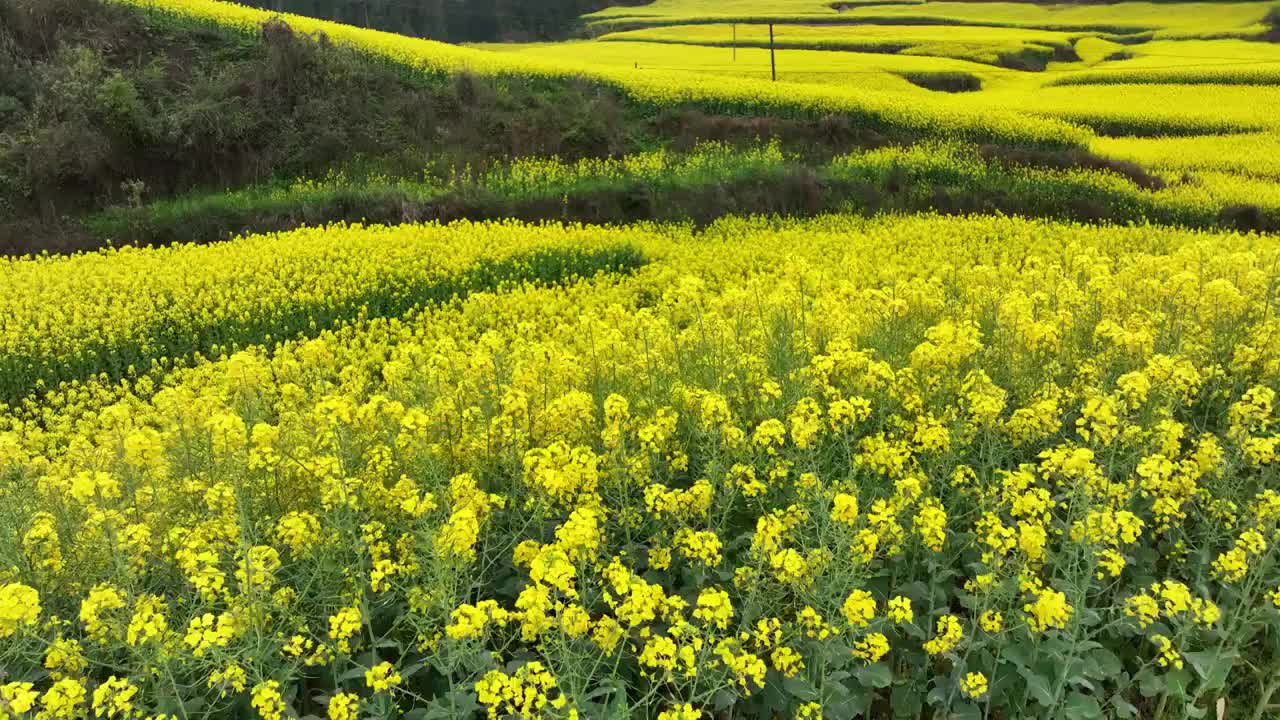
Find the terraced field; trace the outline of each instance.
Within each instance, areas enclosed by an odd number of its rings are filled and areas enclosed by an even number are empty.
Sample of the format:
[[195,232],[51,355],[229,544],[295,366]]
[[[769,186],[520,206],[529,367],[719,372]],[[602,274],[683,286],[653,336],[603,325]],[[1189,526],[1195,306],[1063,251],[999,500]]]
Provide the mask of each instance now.
[[1095,65],[1092,72],[1080,72],[1056,79],[1054,84],[1112,84],[1116,83],[1280,85],[1280,45],[1242,40],[1220,39],[1216,40],[1156,40],[1119,51],[1115,59]]
[[588,28],[598,31],[630,26],[680,25],[731,20],[742,22],[824,23],[845,24],[929,24],[1027,28],[1049,30],[1202,37],[1224,35],[1261,35],[1265,30],[1264,22],[1271,5],[1266,2],[1229,2],[1173,3],[1123,2],[1092,5],[1003,2],[881,2],[851,3],[842,11],[820,0],[718,2],[714,0],[658,0],[642,7],[613,7],[584,17]]
[[[722,4],[662,0],[639,8],[616,7],[586,16],[587,28],[599,36],[587,42],[501,47],[506,52],[555,61],[586,57],[599,64],[631,69],[636,77],[671,72],[766,80],[776,75],[779,82],[871,91],[909,103],[938,103],[954,111],[1003,113],[1014,109],[1025,116],[1059,120],[1090,130],[1089,149],[1116,159],[1141,163],[1172,182],[1193,186],[1183,189],[1225,205],[1275,206],[1276,189],[1272,183],[1280,99],[1274,86],[1280,77],[1280,45],[1263,41],[1275,33],[1272,23],[1280,14],[1270,3],[1124,3],[1090,6],[936,2],[921,4],[876,4],[835,10],[807,3]],[[774,23],[774,56],[768,52],[770,22]]]
[[[1041,69],[1056,56],[1072,56],[1074,39],[1095,36],[1090,34],[982,26],[878,25],[786,25],[775,27],[774,47],[789,49],[835,50],[953,58],[987,64]],[[768,25],[756,23],[741,24],[709,23],[710,24],[664,26],[606,34],[600,37],[602,41],[665,43],[718,47],[767,48],[770,44]]]
[[[1280,99],[1273,81],[1280,59],[1274,44],[1260,41],[1275,16],[1271,3],[1123,3],[1084,7],[1008,3],[877,5],[840,10],[804,2],[712,4],[686,1],[609,9],[583,18],[589,31],[607,31],[596,39],[561,43],[507,44],[462,48],[299,18],[292,20],[300,30],[312,31],[434,76],[464,70],[494,77],[530,78],[587,77],[620,90],[633,101],[662,113],[686,110],[808,119],[834,113],[893,142],[913,142],[926,138],[1026,147],[1087,149],[1118,161],[1141,163],[1178,194],[1225,211],[1248,206],[1264,212],[1250,223],[1265,227],[1276,196],[1270,175]],[[270,14],[202,0],[174,7],[143,0],[128,0],[162,13],[251,29]],[[1227,162],[1178,151],[1190,147],[1254,147]],[[775,43],[783,46],[772,56],[766,45],[769,19],[775,21]],[[737,24],[713,22],[715,13],[742,13]],[[844,24],[819,24],[795,17],[809,13]],[[615,21],[625,16],[637,29],[618,30]]]

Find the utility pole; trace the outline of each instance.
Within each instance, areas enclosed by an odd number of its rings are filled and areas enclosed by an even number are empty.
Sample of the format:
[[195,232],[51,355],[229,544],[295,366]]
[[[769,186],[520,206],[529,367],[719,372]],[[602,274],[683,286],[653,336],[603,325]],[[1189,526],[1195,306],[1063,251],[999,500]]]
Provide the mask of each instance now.
[[773,23],[769,23],[770,55],[772,81],[777,82],[776,56],[775,52],[774,29]]

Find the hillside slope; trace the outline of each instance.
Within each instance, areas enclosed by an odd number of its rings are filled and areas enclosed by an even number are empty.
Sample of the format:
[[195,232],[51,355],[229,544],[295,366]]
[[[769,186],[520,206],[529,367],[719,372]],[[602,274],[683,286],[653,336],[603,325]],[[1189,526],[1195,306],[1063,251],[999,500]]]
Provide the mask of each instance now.
[[[1098,139],[1092,130],[1044,114],[1019,94],[1004,109],[921,88],[962,60],[904,57],[893,61],[921,62],[922,72],[881,73],[905,87],[892,92],[828,83],[715,78],[699,72],[655,72],[610,61],[607,50],[643,44],[610,42],[533,46],[526,52],[489,52],[208,0],[0,0],[0,253],[23,254],[125,244],[220,241],[241,234],[336,221],[397,222],[511,217],[609,223],[654,219],[709,222],[726,213],[810,214],[829,211],[934,210],[955,213],[991,211],[1089,221],[1158,222],[1256,229],[1280,227],[1269,205],[1255,208],[1238,180],[1222,193],[1183,178],[1158,178],[1129,158],[1106,160],[1087,151]],[[1133,122],[1066,113],[1066,119],[1132,131]],[[1164,121],[1142,131],[1158,135],[1173,125]],[[853,58],[859,53],[814,53]]]
[[427,165],[482,164],[489,157],[532,154],[555,154],[576,157],[625,152],[632,142],[613,97],[569,82],[505,86],[470,76],[435,82],[315,37],[301,35],[280,21],[264,25],[256,38],[207,24],[176,22],[97,0],[0,0],[0,207],[0,222],[9,219],[9,232],[29,231],[34,218],[50,224],[65,216],[122,203],[137,203],[195,189],[221,189],[273,178],[317,174],[339,164],[363,163],[390,175]]

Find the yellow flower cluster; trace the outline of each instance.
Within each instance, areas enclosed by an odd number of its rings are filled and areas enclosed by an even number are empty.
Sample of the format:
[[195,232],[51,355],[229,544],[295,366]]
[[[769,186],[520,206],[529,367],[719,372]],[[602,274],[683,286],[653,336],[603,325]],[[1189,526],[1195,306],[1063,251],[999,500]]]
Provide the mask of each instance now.
[[925,650],[929,655],[939,655],[953,651],[964,640],[964,633],[959,621],[954,615],[944,615],[937,620],[934,637],[923,645]]
[[1035,596],[1035,600],[1024,605],[1023,609],[1027,616],[1028,625],[1036,632],[1041,633],[1053,628],[1061,629],[1066,627],[1073,614],[1073,608],[1067,601],[1064,593],[1047,588],[1038,591]]
[[372,692],[377,693],[388,691],[396,687],[402,680],[401,676],[389,662],[381,662],[364,673],[365,683]]
[[[394,288],[471,260],[543,247],[534,265],[562,263],[561,249],[629,247],[646,265],[543,284],[520,274],[393,317],[361,317],[312,337],[229,348],[153,376],[82,381],[0,414],[0,558],[0,708],[55,716],[151,717],[184,701],[215,716],[250,708],[263,717],[389,715],[416,710],[567,719],[617,705],[644,716],[693,717],[776,700],[778,717],[820,717],[833,683],[856,681],[869,698],[887,685],[950,688],[947,702],[1001,704],[1026,681],[995,659],[1004,650],[1035,665],[1072,652],[1115,655],[1127,674],[1174,672],[1217,645],[1272,661],[1246,633],[1275,621],[1280,508],[1273,461],[1257,449],[1278,434],[1274,389],[1280,386],[1280,323],[1271,312],[1280,242],[1268,236],[1206,235],[1151,227],[1097,228],[1004,218],[827,217],[803,222],[727,219],[707,228],[470,225],[307,231],[294,238],[318,258],[364,253]],[[225,244],[205,276],[193,259],[185,282],[238,298],[256,297],[253,277],[223,275],[231,258],[271,254],[263,238]],[[19,266],[55,285],[85,257]],[[144,251],[96,255],[91,263],[152,267]],[[1091,677],[1100,696],[1147,684]],[[291,295],[314,290],[295,274]]]
[[1163,667],[1177,669],[1182,669],[1183,665],[1183,660],[1173,645],[1172,641],[1166,636],[1161,634],[1155,634],[1151,636],[1151,640],[1156,646],[1158,654],[1157,659],[1160,666]]
[[556,680],[539,662],[535,661],[522,666],[511,675],[495,670],[486,674],[475,686],[479,701],[488,708],[489,718],[505,717],[511,715],[527,718],[543,717],[543,711],[562,708],[566,703],[565,698],[556,692],[557,685]]
[[35,624],[39,618],[41,609],[39,593],[31,587],[18,583],[7,583],[0,586],[0,639],[7,638],[15,634],[20,626]]
[[[537,280],[537,253],[568,247],[580,255],[568,271],[586,275],[593,272],[585,257],[603,246],[587,231],[540,230],[497,225],[464,227],[467,243],[453,242],[460,230],[428,226],[368,227],[341,225],[246,238],[232,244],[182,245],[144,251],[127,248],[57,260],[43,259],[1,262],[7,290],[0,299],[0,314],[8,319],[0,337],[0,401],[18,399],[61,381],[87,379],[110,369],[133,377],[184,362],[192,353],[211,354],[250,342],[271,342],[374,314],[398,314],[430,299],[486,289],[484,268],[508,281]],[[83,471],[70,479],[73,497],[81,501],[118,492],[115,479],[101,472]],[[141,433],[129,441],[130,457],[162,459],[155,434]],[[218,421],[239,418],[210,416],[220,448],[237,438],[215,428]],[[231,428],[243,436],[247,428]]]
[[881,633],[869,633],[866,637],[854,644],[852,651],[853,656],[861,659],[869,664],[878,662],[891,650],[887,637]]
[[986,694],[989,688],[988,678],[982,673],[978,672],[972,672],[967,674],[961,679],[960,684],[961,691],[966,695],[974,699],[979,698]]
[[908,623],[912,622],[914,617],[910,598],[903,596],[897,596],[890,599],[888,603],[888,617],[896,623]]
[[280,694],[280,685],[278,681],[268,680],[254,687],[251,696],[251,704],[262,720],[280,720],[286,707]]

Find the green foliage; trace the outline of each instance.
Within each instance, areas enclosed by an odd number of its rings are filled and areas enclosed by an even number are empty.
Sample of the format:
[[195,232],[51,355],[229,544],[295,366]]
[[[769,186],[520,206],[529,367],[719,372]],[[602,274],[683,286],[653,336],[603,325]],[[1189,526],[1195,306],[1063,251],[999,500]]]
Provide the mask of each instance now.
[[982,89],[982,79],[970,73],[941,71],[943,72],[904,72],[899,74],[913,84],[930,90],[942,92],[975,92]]
[[[628,154],[668,145],[688,147],[705,137],[739,142],[778,137],[786,147],[810,147],[827,156],[866,142],[911,141],[922,134],[915,111],[870,109],[864,123],[854,118],[830,120],[822,105],[782,119],[797,110],[744,100],[670,103],[666,98],[627,97],[626,90],[568,75],[428,74],[317,36],[305,36],[276,20],[251,32],[89,0],[54,0],[59,31],[50,33],[45,10],[30,0],[0,0],[11,21],[0,32],[17,63],[9,67],[14,77],[0,92],[16,99],[13,122],[0,131],[0,193],[5,214],[23,219],[38,215],[51,224],[44,234],[27,222],[0,225],[0,249],[21,252],[87,245],[53,222],[66,215],[296,177],[318,177],[333,168],[370,167],[390,178],[418,175],[425,165],[437,176],[448,176],[465,167],[485,168],[519,156],[558,156],[567,160]],[[371,199],[373,216],[395,218],[392,205],[404,195],[377,190],[330,197],[321,212],[294,216],[291,222],[340,217],[359,219],[358,204]],[[190,236],[166,235],[167,240],[222,237],[238,228],[197,223]],[[205,206],[210,223],[240,211]],[[720,115],[775,116],[758,120],[719,120]],[[478,205],[497,208],[487,196]]]
[[20,61],[4,65],[0,112],[7,119],[0,131],[0,194],[11,215],[41,214],[47,219],[127,201],[122,182],[140,182],[149,200],[193,190],[232,187],[279,177],[321,174],[329,167],[362,159],[392,172],[434,162],[440,165],[486,164],[485,157],[553,153],[571,157],[610,153],[630,140],[610,93],[578,86],[570,79],[525,85],[478,78],[432,80],[315,38],[298,35],[284,23],[269,24],[256,39],[202,25],[174,23],[96,0],[52,0],[77,12],[46,39],[40,5],[31,0],[0,0],[0,7],[20,21],[0,26],[1,45]]
[[488,219],[508,217],[610,223],[648,220],[709,222],[727,213],[807,215],[836,210],[866,213],[930,210],[952,213],[997,212],[1095,222],[1156,222],[1208,228],[1221,226],[1258,230],[1280,227],[1280,206],[1257,208],[1253,216],[1227,209],[1258,201],[1250,187],[1217,191],[1192,182],[1168,186],[1134,166],[1083,154],[1015,154],[986,147],[987,158],[974,146],[935,143],[852,153],[823,164],[782,152],[777,143],[760,149],[708,143],[688,153],[661,151],[608,160],[523,159],[478,171],[418,180],[394,179],[374,174],[332,174],[320,180],[256,186],[226,193],[199,193],[134,207],[117,207],[85,220],[94,237],[115,243],[152,244],[225,240],[236,235],[335,222]]
[[577,25],[579,16],[618,3],[607,0],[421,0],[417,2],[403,2],[399,0],[247,0],[246,5],[335,21],[408,35],[455,42],[474,41],[547,39],[563,36]]

